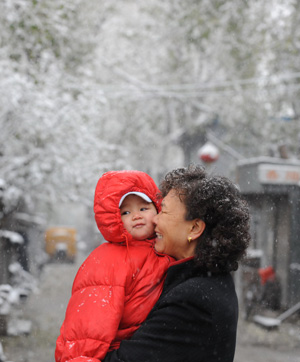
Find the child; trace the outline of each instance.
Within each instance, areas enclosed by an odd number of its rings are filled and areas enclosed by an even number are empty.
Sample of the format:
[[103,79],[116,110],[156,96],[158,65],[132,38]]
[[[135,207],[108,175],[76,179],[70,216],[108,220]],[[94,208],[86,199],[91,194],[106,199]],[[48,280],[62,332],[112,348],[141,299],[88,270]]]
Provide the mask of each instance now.
[[161,294],[166,271],[172,259],[166,255],[160,255],[155,252],[153,247],[154,227],[152,220],[154,216],[160,210],[160,203],[157,199],[158,189],[151,177],[141,171],[112,171],[104,174],[98,182],[95,193],[94,206],[96,223],[103,236],[108,242],[101,245],[92,252],[79,269],[73,284],[72,293],[56,345],[55,358],[57,362],[75,361],[80,362],[86,361],[95,362],[104,358],[107,352],[118,347],[121,341],[129,338],[145,319]]

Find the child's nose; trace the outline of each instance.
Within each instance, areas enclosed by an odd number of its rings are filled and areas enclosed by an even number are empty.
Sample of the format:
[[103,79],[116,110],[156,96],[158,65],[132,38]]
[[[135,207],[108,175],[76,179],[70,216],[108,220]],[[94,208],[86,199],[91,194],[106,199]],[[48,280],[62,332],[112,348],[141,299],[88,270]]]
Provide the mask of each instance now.
[[141,218],[141,216],[139,212],[136,212],[135,214],[134,212],[133,219],[134,220]]

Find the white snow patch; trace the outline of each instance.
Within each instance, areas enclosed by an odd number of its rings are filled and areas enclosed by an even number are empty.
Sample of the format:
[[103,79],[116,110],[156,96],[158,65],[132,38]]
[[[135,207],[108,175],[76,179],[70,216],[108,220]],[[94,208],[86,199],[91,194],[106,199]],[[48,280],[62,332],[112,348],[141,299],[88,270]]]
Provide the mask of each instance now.
[[23,244],[24,242],[24,240],[22,236],[18,233],[12,231],[4,230],[0,230],[0,237],[8,239],[11,243],[19,244]]

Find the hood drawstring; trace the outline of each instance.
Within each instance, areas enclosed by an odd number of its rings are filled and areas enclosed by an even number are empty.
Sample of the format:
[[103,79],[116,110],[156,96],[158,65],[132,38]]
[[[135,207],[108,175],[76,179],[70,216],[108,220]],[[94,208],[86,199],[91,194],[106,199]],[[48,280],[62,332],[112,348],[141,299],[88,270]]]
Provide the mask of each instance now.
[[130,257],[129,246],[129,242],[128,237],[126,233],[124,233],[126,243],[127,255],[131,269],[132,269],[132,279],[135,280],[136,276],[135,272],[134,271],[134,266],[132,261]]

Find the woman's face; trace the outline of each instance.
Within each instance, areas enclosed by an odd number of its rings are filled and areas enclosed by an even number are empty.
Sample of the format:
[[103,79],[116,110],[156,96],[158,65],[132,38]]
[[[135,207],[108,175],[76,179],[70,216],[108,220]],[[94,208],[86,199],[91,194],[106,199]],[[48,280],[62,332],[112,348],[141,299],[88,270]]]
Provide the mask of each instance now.
[[184,204],[177,195],[176,191],[172,189],[163,200],[161,206],[161,212],[152,219],[156,225],[155,230],[156,234],[155,245],[155,250],[160,253],[168,254],[178,260],[193,256],[196,244],[196,242],[188,243],[188,239],[193,228],[194,221],[189,221],[185,220],[186,208]]

